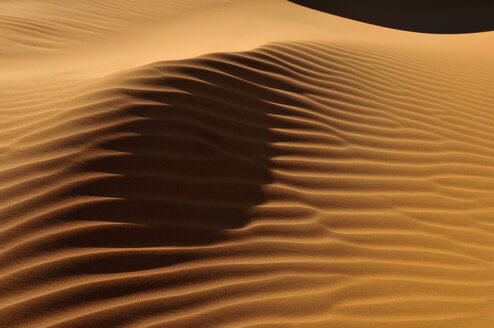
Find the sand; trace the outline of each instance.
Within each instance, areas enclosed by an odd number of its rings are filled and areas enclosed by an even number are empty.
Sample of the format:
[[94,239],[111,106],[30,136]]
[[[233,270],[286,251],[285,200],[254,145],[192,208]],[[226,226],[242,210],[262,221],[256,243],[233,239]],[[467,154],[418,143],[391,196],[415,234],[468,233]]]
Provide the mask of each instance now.
[[259,1],[131,1],[72,0],[67,2],[26,0],[0,2],[0,284],[0,327],[60,328],[113,327],[198,327],[301,328],[317,327],[482,328],[494,326],[494,62],[494,32],[443,35],[386,28],[310,9],[285,0]]

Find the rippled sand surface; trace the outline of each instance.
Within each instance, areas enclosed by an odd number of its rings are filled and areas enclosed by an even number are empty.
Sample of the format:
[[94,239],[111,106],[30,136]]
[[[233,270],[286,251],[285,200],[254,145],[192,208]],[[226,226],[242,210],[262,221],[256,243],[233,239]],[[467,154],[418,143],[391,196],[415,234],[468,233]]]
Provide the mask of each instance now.
[[442,35],[401,31],[350,20],[280,0],[266,1],[131,1],[72,0],[66,1],[0,1],[0,296],[0,327],[18,328],[155,327],[277,327],[482,328],[494,326],[494,63],[494,32]]

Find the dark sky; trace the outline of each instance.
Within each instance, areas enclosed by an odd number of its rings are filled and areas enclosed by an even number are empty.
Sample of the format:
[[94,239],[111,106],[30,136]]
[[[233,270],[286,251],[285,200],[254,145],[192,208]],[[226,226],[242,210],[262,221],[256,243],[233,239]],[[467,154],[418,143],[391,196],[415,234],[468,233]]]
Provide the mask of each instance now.
[[403,30],[428,33],[468,33],[494,30],[494,0],[392,0],[290,0],[291,2],[324,12],[372,24]]

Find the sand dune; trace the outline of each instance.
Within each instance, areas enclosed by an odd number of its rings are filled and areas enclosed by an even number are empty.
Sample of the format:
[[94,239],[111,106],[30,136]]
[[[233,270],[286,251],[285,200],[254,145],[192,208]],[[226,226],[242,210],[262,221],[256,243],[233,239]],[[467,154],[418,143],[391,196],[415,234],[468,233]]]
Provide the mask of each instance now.
[[[60,20],[42,18],[41,39],[45,40],[48,28],[61,46],[39,62],[41,70],[30,75],[20,67],[39,52],[21,48],[38,35],[29,26],[2,19],[15,34],[0,46],[24,54],[16,59],[8,53],[2,63],[18,62],[19,70],[7,69],[0,83],[0,327],[488,327],[494,324],[494,103],[492,65],[488,59],[490,33],[469,36],[428,36],[380,28],[319,13],[281,1],[272,4],[307,25],[311,17],[315,25],[298,32],[307,34],[306,40],[281,37],[286,21],[275,24],[271,42],[250,50],[216,52],[172,61],[165,52],[142,55],[147,49],[129,49],[130,63],[113,53],[118,64],[109,69],[98,45],[86,46],[87,61],[74,61],[71,71],[58,58],[64,52],[78,58],[78,46],[74,46],[68,12],[82,12],[80,21],[87,21],[86,31],[97,21],[95,41],[114,40],[135,22],[135,34],[164,26],[159,15],[188,15],[212,10],[205,1],[187,7],[180,2],[137,2],[114,3],[75,1],[61,9]],[[40,6],[39,17],[58,8],[57,4],[28,1],[24,9],[14,2],[2,4],[25,15]],[[320,37],[326,20],[338,27],[367,31],[350,39],[345,33]],[[266,41],[254,31],[247,44]],[[216,4],[234,12],[237,5],[226,2]],[[259,2],[252,1],[246,8],[259,11]],[[231,30],[216,37],[226,41]],[[156,14],[156,22],[140,16]],[[449,49],[460,49],[451,57]],[[99,20],[100,14],[113,20]]]

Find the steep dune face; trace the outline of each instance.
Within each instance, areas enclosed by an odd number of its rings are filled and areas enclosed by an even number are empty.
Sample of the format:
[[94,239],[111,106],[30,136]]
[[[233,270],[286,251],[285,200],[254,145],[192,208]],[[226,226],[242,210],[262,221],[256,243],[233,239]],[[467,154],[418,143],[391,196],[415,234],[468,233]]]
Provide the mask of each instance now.
[[0,327],[18,328],[107,327],[386,327],[391,328],[494,327],[494,116],[493,33],[443,36],[395,31],[327,15],[284,1],[69,1],[63,8],[57,1],[2,1],[0,55]]
[[47,112],[23,111],[22,95],[7,100],[11,105],[10,120],[26,122],[16,128],[3,130],[16,138],[3,146],[1,206],[2,230],[0,327],[253,327],[453,327],[483,327],[493,324],[493,249],[494,165],[491,78],[400,51],[349,43],[287,42],[271,44],[249,52],[213,54],[182,61],[159,62],[90,82],[67,86],[63,92],[41,90]]

